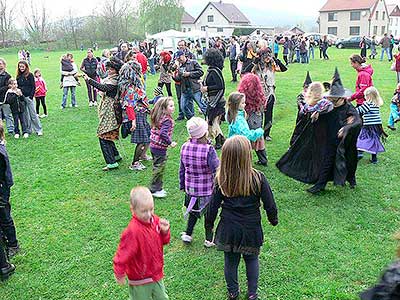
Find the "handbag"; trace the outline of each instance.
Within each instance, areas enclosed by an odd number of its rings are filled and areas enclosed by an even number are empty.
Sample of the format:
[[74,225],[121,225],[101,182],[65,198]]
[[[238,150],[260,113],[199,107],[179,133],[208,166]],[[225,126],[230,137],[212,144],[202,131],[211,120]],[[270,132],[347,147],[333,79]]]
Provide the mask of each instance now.
[[396,59],[392,64],[390,70],[392,71],[396,71]]

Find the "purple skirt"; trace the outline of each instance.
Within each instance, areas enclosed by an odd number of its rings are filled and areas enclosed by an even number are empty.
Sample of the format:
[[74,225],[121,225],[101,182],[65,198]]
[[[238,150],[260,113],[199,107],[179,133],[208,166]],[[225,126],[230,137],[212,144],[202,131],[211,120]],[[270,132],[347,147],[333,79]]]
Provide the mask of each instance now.
[[381,140],[383,134],[383,130],[382,125],[367,125],[362,127],[361,131],[358,137],[357,144],[357,148],[358,150],[373,154],[376,154],[381,152],[385,152],[385,150]]

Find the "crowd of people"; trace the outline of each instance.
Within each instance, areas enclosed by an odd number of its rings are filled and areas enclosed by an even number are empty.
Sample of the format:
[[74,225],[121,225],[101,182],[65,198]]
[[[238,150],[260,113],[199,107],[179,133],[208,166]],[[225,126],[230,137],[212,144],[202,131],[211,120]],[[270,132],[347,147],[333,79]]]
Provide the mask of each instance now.
[[[173,137],[175,121],[187,120],[188,141],[182,145],[180,152],[179,185],[184,194],[184,202],[187,227],[180,237],[185,244],[192,244],[194,227],[200,218],[204,216],[205,248],[216,247],[224,252],[224,271],[229,299],[239,299],[238,267],[241,256],[245,260],[248,289],[247,299],[258,299],[259,255],[263,240],[260,209],[262,203],[270,224],[275,227],[278,223],[278,211],[271,188],[263,172],[253,168],[251,151],[255,151],[258,165],[268,166],[267,142],[272,140],[271,133],[276,83],[275,72],[286,72],[290,63],[307,63],[314,54],[315,41],[306,37],[294,36],[290,38],[276,37],[272,44],[263,38],[254,42],[248,39],[240,42],[233,36],[225,50],[221,41],[216,40],[202,55],[206,73],[182,39],[178,44],[178,49],[173,53],[165,51],[157,53],[156,43],[140,44],[138,48],[122,41],[115,52],[105,49],[100,57],[96,57],[90,48],[78,69],[70,52],[60,59],[60,84],[63,89],[61,109],[66,109],[68,92],[71,91],[71,106],[76,108],[75,90],[83,76],[87,88],[89,107],[97,107],[99,120],[97,135],[106,166],[102,170],[108,171],[118,168],[122,158],[115,144],[119,137],[131,136],[131,142],[136,145],[129,169],[139,172],[146,169],[143,160],[153,160],[152,178],[148,187],[135,187],[130,193],[130,206],[133,217],[121,238],[114,260],[114,271],[117,282],[123,285],[128,277],[130,299],[168,299],[163,281],[163,246],[170,242],[169,222],[155,215],[153,197],[162,198],[167,196],[163,181],[169,149],[178,146]],[[366,152],[371,154],[371,163],[378,163],[378,154],[385,151],[382,141],[387,137],[382,125],[380,111],[383,101],[373,83],[373,70],[364,57],[356,54],[350,57],[349,64],[357,71],[356,92],[352,92],[344,87],[336,68],[332,81],[312,82],[309,72],[297,100],[298,113],[295,128],[289,143],[289,148],[276,165],[281,172],[296,180],[314,185],[306,190],[312,194],[320,194],[330,180],[342,187],[348,181],[350,188],[355,188],[357,164]],[[19,61],[17,78],[13,79],[6,71],[6,62],[0,58],[0,86],[1,109],[6,122],[7,132],[19,137],[19,123],[25,138],[34,131],[39,135],[43,134],[39,116],[40,103],[47,115],[45,101],[46,85],[38,69],[32,74],[26,61]],[[1,224],[6,251],[0,248],[1,275],[5,280],[15,269],[6,256],[11,257],[19,252],[9,201],[10,188],[13,184],[10,166],[4,144],[4,129],[0,126],[0,180],[4,206],[0,206]],[[229,58],[233,83],[239,80],[237,90],[225,98],[225,83],[223,72],[225,56]],[[395,131],[394,124],[399,121],[400,83],[391,102],[391,111],[388,128]],[[159,79],[152,100],[146,92],[147,71],[155,76],[159,70]],[[322,59],[327,59],[328,42],[325,36],[319,45]],[[170,88],[174,81],[179,111],[178,118],[174,121],[175,102]],[[220,126],[225,120],[228,124],[228,132],[224,133]],[[220,208],[222,209],[218,226],[213,226]],[[283,40],[283,63],[279,58],[279,50]],[[195,102],[202,117],[196,117]],[[216,152],[222,148],[220,159]],[[37,102],[36,111],[33,100],[34,96]],[[165,85],[167,97],[162,92]],[[149,148],[151,157],[146,154]]]

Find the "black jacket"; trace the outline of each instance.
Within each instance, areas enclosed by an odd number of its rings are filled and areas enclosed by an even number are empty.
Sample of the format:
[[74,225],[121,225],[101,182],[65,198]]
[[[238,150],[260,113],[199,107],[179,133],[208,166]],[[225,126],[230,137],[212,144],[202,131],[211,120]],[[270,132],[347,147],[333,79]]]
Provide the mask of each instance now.
[[6,93],[5,102],[5,103],[10,105],[10,108],[13,115],[19,113],[23,113],[24,111],[25,105],[24,98],[21,96],[19,96],[13,92],[10,92],[10,91]]
[[34,77],[32,73],[29,73],[27,77],[26,77],[23,75],[18,76],[17,78],[18,88],[21,89],[22,92],[24,96],[33,99],[35,91],[35,82]]
[[89,60],[90,59],[86,57],[82,62],[80,69],[85,73],[91,78],[95,78],[97,74],[97,66],[98,62],[96,58],[94,56],[93,58]]
[[4,100],[5,94],[8,89],[8,82],[11,77],[7,72],[4,72],[0,74],[0,102],[4,102]]
[[[188,59],[185,64],[181,65],[177,73],[173,78],[176,82],[177,81],[181,82],[181,86],[182,92],[192,90],[193,93],[200,91],[200,86],[199,79],[203,76],[204,72],[199,64],[196,60],[192,60]],[[189,72],[191,76],[187,77],[182,76],[184,72]]]

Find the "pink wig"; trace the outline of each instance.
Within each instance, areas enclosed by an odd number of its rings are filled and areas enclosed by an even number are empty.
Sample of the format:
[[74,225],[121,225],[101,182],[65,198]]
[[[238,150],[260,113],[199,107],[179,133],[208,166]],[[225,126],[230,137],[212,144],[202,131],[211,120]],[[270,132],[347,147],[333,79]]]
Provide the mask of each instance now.
[[247,113],[256,111],[260,111],[265,107],[266,101],[265,95],[262,87],[261,82],[258,76],[252,73],[246,73],[242,78],[240,82],[238,87],[238,91],[245,94],[245,102],[246,104],[245,109]]

